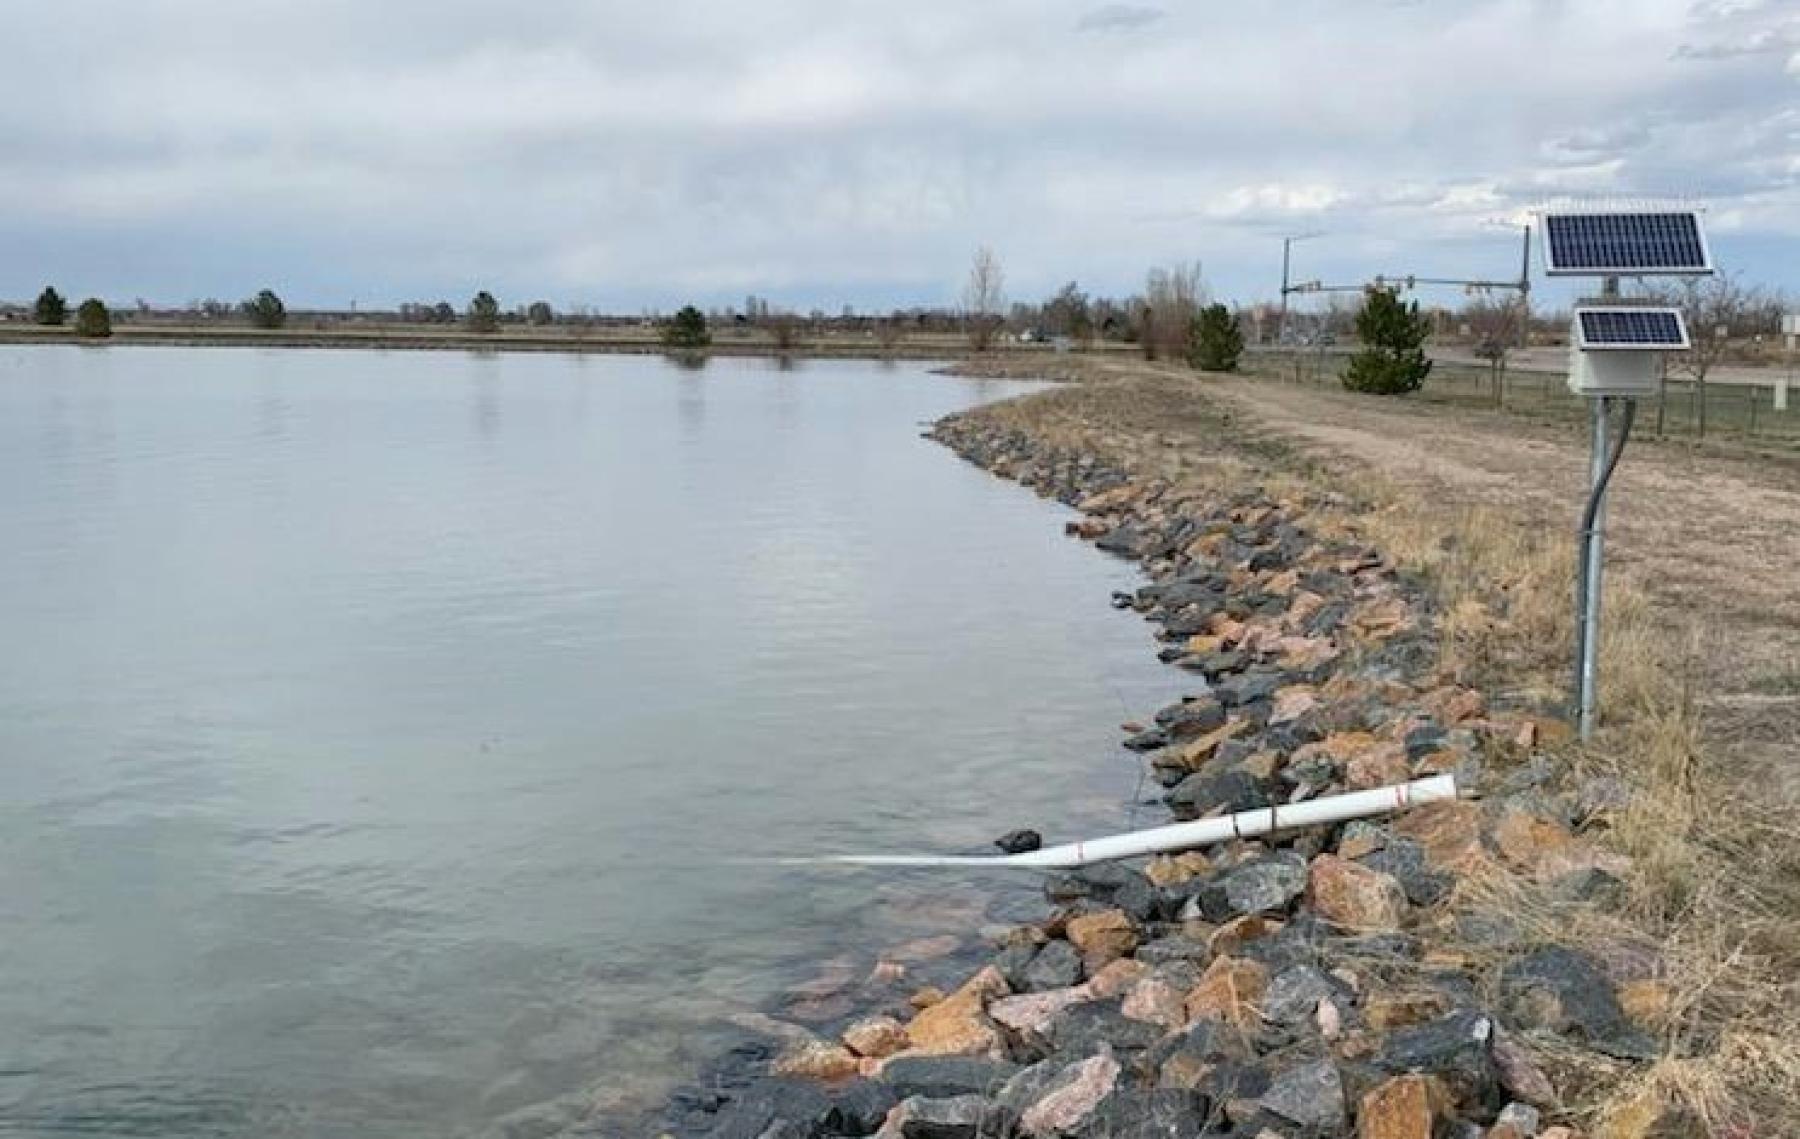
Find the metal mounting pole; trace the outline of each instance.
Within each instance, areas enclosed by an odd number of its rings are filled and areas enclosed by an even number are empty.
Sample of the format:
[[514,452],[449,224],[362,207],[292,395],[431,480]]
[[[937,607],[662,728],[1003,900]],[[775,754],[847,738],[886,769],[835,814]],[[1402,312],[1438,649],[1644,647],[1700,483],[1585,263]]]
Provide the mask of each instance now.
[[1288,297],[1290,292],[1289,281],[1292,237],[1284,237],[1283,244],[1282,278],[1280,298],[1280,315],[1277,333],[1277,345],[1286,345],[1288,315]]
[[1585,741],[1591,738],[1597,720],[1597,673],[1599,652],[1605,509],[1604,491],[1610,453],[1609,428],[1611,398],[1602,396],[1591,401],[1592,431],[1592,450],[1590,469],[1591,516],[1580,537],[1580,562],[1577,587],[1577,638],[1576,703],[1580,738]]

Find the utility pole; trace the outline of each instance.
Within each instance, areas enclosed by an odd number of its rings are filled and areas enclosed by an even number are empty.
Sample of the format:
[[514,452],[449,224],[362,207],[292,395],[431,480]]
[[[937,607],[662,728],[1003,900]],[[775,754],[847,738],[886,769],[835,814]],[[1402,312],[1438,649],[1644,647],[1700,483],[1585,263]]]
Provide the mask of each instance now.
[[1285,344],[1287,340],[1289,307],[1288,296],[1294,292],[1303,291],[1302,287],[1295,286],[1290,283],[1291,247],[1295,243],[1323,235],[1319,231],[1283,236],[1282,275],[1278,335],[1277,344]]
[[1529,326],[1531,310],[1529,298],[1530,292],[1531,238],[1531,226],[1527,224],[1522,226],[1522,258],[1519,285],[1520,309],[1519,348],[1523,350],[1529,348]]
[[1280,314],[1278,323],[1277,344],[1285,344],[1287,331],[1288,302],[1292,237],[1283,237],[1282,274],[1280,296]]

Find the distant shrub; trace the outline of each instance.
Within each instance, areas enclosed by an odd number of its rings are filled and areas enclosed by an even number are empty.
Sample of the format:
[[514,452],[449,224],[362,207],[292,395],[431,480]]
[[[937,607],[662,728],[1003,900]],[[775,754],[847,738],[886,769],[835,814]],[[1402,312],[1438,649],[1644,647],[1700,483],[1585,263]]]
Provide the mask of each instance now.
[[37,324],[45,326],[60,326],[64,324],[67,316],[67,303],[54,287],[47,286],[37,298],[34,308],[34,317]]
[[874,333],[881,348],[886,351],[892,351],[898,346],[905,334],[905,318],[897,311],[892,314],[877,321]]
[[96,298],[88,298],[81,303],[77,310],[75,328],[77,335],[85,338],[104,339],[113,335],[109,310],[103,302]]
[[790,351],[798,347],[801,337],[801,324],[799,318],[787,312],[772,317],[768,323],[777,349],[784,352]]
[[1401,303],[1395,290],[1376,288],[1369,291],[1356,319],[1356,329],[1364,348],[1353,355],[1342,378],[1343,385],[1349,390],[1375,394],[1403,394],[1419,390],[1431,370],[1432,364],[1421,347],[1430,333],[1430,320],[1420,314],[1416,303]]
[[287,315],[284,304],[275,292],[264,288],[252,298],[243,302],[240,307],[255,328],[272,330],[283,328]]
[[551,305],[543,301],[538,301],[530,304],[527,309],[527,322],[535,326],[545,326],[553,324],[556,319],[556,314]]
[[1190,366],[1206,371],[1236,372],[1244,345],[1238,318],[1222,304],[1215,303],[1204,307],[1194,319],[1189,351]]
[[661,340],[666,347],[677,349],[701,349],[710,345],[711,339],[705,315],[693,305],[687,305],[678,311],[661,329]]
[[499,305],[495,298],[487,290],[481,290],[471,300],[468,307],[466,319],[469,330],[482,334],[491,334],[497,332],[500,324]]

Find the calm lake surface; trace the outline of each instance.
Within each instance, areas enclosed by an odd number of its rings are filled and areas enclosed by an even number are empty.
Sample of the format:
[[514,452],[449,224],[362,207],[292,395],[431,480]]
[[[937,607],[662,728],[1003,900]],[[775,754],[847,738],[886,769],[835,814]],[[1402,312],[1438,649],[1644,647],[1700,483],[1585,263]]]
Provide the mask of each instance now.
[[1180,679],[1154,662],[1145,625],[1106,607],[1107,591],[1135,583],[1131,569],[1060,535],[1066,512],[918,437],[927,420],[1028,386],[931,376],[919,365],[715,361],[698,371],[643,357],[25,347],[0,355],[0,1134],[395,1136],[481,1134],[506,1114],[571,1095],[623,1106],[659,1094],[728,1038],[725,1018],[772,1002],[836,954],[860,964],[886,945],[975,927],[1034,892],[1037,882],[777,867],[754,860],[841,850],[973,850],[1018,824],[1060,840],[1129,823],[1138,767],[1119,750],[1116,724],[1177,695]]

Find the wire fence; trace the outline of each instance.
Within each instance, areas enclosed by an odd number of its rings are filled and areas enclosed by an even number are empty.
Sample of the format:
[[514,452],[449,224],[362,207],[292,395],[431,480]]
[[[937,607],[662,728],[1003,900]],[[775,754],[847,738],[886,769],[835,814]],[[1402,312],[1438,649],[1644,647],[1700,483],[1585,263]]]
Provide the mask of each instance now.
[[[1789,367],[1769,369],[1766,383],[1708,382],[1702,385],[1677,373],[1669,374],[1658,395],[1644,400],[1639,409],[1638,431],[1673,437],[1750,439],[1800,449],[1800,371]],[[1458,407],[1498,409],[1536,417],[1586,422],[1587,400],[1570,392],[1563,374],[1509,369],[1496,375],[1484,366],[1449,364],[1437,362],[1421,391],[1407,398]],[[1246,358],[1246,371],[1272,380],[1339,387],[1348,356],[1343,351],[1267,351]],[[1778,406],[1777,384],[1785,379],[1789,392],[1785,408]]]

